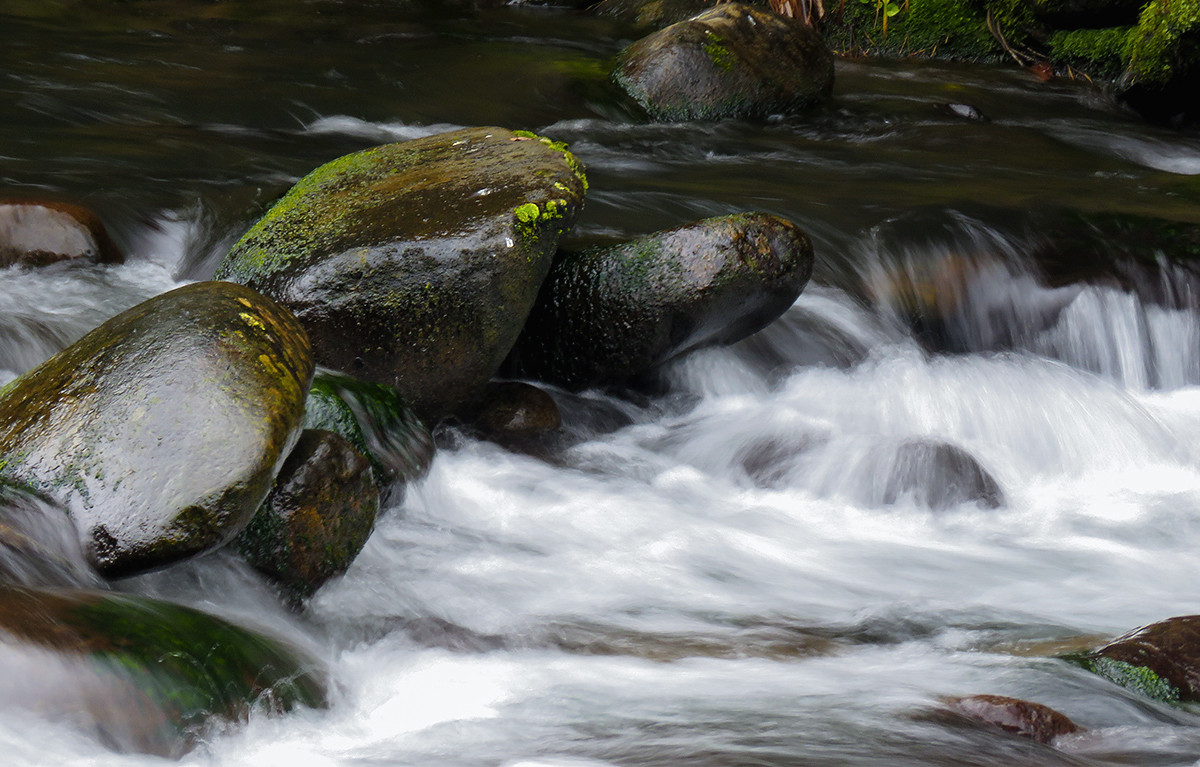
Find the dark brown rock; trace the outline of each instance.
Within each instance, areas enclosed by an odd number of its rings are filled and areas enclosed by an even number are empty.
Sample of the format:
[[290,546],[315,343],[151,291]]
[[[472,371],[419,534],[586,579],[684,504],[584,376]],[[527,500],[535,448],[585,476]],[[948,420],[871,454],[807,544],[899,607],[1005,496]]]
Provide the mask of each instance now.
[[1075,662],[1125,687],[1164,702],[1200,702],[1200,615],[1175,617],[1134,630],[1094,652],[1070,657]]
[[0,267],[16,265],[40,266],[67,260],[86,260],[99,263],[120,263],[122,256],[100,219],[93,211],[78,205],[54,201],[27,201],[12,199],[0,199]]
[[292,598],[308,597],[329,579],[344,572],[364,546],[373,529],[379,507],[379,491],[375,484],[370,461],[344,438],[330,431],[306,429],[286,461],[269,496],[234,544],[255,568],[277,582]]
[[525,439],[554,431],[562,425],[562,419],[554,399],[544,391],[533,385],[521,382],[490,382],[487,387],[481,400],[469,415],[471,423],[489,438],[498,440]]
[[1078,732],[1082,729],[1060,712],[1041,704],[1010,697],[994,695],[973,695],[957,699],[953,703],[954,709],[969,719],[998,727],[1006,732],[1047,744],[1058,736]]

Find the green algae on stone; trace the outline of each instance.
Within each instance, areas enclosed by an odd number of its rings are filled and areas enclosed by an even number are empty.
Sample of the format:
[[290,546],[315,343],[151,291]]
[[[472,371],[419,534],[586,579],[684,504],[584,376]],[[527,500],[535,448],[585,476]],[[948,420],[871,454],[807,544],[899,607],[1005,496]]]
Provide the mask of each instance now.
[[243,721],[252,709],[281,712],[300,706],[321,708],[327,700],[324,676],[313,661],[289,646],[193,609],[143,597],[99,591],[1,589],[0,594],[0,631],[6,648],[0,680],[3,699],[88,730],[116,749],[177,757],[189,749],[213,719]]
[[236,547],[255,568],[279,584],[291,599],[307,598],[329,579],[344,572],[361,550],[373,530],[380,503],[380,493],[375,484],[370,461],[347,440],[332,431],[305,430],[280,472],[274,488],[249,524],[235,540]]
[[[235,244],[218,271],[218,276],[242,282],[280,301],[295,313],[310,334],[318,363],[344,373],[398,388],[422,418],[437,419],[473,397],[496,370],[515,339],[549,267],[558,238],[572,226],[583,202],[587,182],[581,165],[562,144],[534,135],[497,128],[472,128],[370,149],[332,161],[306,176]],[[552,201],[554,215],[545,214]]]
[[796,112],[829,96],[832,89],[834,71],[832,54],[815,30],[799,21],[741,4],[724,4],[638,40],[620,53],[613,79],[655,120],[712,120]]
[[1200,615],[1175,617],[1134,630],[1093,652],[1068,655],[1065,659],[1127,688],[1156,700],[1171,703],[1187,703],[1200,702]]
[[211,282],[186,286],[149,300],[113,318],[21,378],[0,400],[0,456],[4,476],[32,487],[66,508],[85,539],[90,560],[102,574],[117,577],[155,568],[223,545],[247,523],[269,490],[276,472],[299,432],[313,366],[307,337],[292,315],[271,300],[233,283]]
[[612,247],[560,254],[505,368],[511,376],[539,379],[573,389],[631,381],[675,357],[699,346],[733,342],[764,327],[792,305],[812,274],[813,249],[806,235],[792,223],[767,214],[745,213],[705,220]]

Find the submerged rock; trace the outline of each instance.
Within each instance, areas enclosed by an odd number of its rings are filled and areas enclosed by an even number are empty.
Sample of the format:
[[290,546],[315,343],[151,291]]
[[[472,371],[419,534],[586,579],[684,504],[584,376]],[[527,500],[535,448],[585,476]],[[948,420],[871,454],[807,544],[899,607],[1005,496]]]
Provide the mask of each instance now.
[[1082,729],[1063,714],[1045,705],[1015,698],[995,695],[974,695],[952,700],[954,710],[971,720],[998,727],[1006,732],[1046,744],[1050,743],[1058,736],[1078,732]]
[[711,8],[713,4],[712,0],[601,0],[588,9],[589,14],[614,19],[641,27],[657,29],[688,19]]
[[674,357],[701,346],[734,342],[761,329],[792,305],[811,275],[814,256],[809,238],[794,224],[767,214],[747,213],[709,219],[612,247],[559,255],[507,366],[516,377],[544,380],[575,390],[594,385],[624,383],[646,373]]
[[219,277],[245,283],[291,308],[310,334],[318,363],[375,382],[395,386],[423,419],[437,419],[476,396],[496,371],[518,335],[549,267],[559,236],[571,227],[582,205],[587,183],[580,165],[561,143],[498,128],[472,128],[370,149],[329,162],[302,179],[234,246],[217,272]]
[[307,404],[304,428],[328,430],[341,436],[370,459],[376,483],[386,496],[425,476],[432,462],[435,448],[433,438],[428,428],[412,411],[394,387],[364,381],[326,370],[319,370],[314,377]]
[[289,596],[300,598],[308,597],[329,579],[344,572],[364,546],[373,529],[379,508],[380,494],[375,484],[370,461],[344,438],[330,431],[309,429],[304,431],[282,468],[272,491],[246,528],[235,540],[236,547],[255,568],[277,582]]
[[833,55],[815,30],[800,21],[741,4],[724,4],[642,38],[620,53],[614,78],[655,120],[712,120],[796,112],[831,95],[834,72]]
[[23,709],[76,725],[114,749],[178,757],[191,746],[212,717],[233,721],[243,720],[252,708],[283,712],[299,706],[317,707],[325,705],[325,681],[313,661],[285,645],[196,610],[142,597],[97,591],[40,591],[1,589],[0,600],[0,709]]
[[212,281],[186,286],[149,300],[113,318],[20,379],[0,399],[0,474],[28,485],[66,507],[83,536],[91,562],[103,575],[120,576],[155,568],[223,545],[244,527],[267,494],[277,470],[301,429],[305,397],[313,369],[307,338],[293,317],[278,305],[243,286]]
[[1069,660],[1122,686],[1157,700],[1167,702],[1200,702],[1200,614],[1172,618],[1134,630],[1094,652],[1067,656]]
[[120,263],[123,257],[96,213],[81,206],[53,201],[32,201],[0,199],[0,268],[15,265],[40,266],[67,260],[83,260],[100,263]]
[[941,510],[972,502],[990,510],[1004,505],[1004,496],[997,482],[969,452],[951,444],[921,440],[903,442],[895,449],[886,473],[879,502],[885,505],[895,504],[903,498],[929,509]]

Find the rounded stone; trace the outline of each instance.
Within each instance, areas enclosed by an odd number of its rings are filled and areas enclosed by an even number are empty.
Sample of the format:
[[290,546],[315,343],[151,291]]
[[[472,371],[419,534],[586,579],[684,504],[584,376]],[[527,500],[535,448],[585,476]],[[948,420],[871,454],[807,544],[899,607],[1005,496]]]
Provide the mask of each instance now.
[[885,479],[879,500],[884,505],[894,504],[902,498],[906,498],[925,508],[941,510],[971,503],[990,509],[998,508],[1004,504],[1004,495],[998,483],[970,453],[954,445],[926,440],[910,440],[897,446],[884,472]]
[[103,575],[123,576],[155,568],[223,545],[244,527],[267,494],[279,467],[299,433],[313,367],[307,337],[294,318],[276,303],[238,284],[210,282],[189,285],[151,299],[113,318],[14,383],[0,398],[0,474],[39,491],[67,508],[83,538],[91,562]]
[[831,95],[835,66],[832,53],[814,29],[797,20],[743,4],[723,4],[636,41],[620,54],[613,78],[656,120],[668,121],[758,117],[799,111]]
[[379,509],[379,490],[375,485],[370,461],[344,438],[330,431],[305,430],[283,466],[272,491],[246,528],[235,540],[236,547],[254,567],[280,585],[290,598],[304,598],[312,594],[329,579],[344,572],[361,550],[372,532]]
[[124,259],[98,215],[83,206],[57,201],[39,200],[0,199],[0,268],[14,265],[41,266],[62,261],[83,260],[99,263],[119,263]]
[[563,145],[531,134],[496,128],[471,128],[366,150],[328,163],[303,178],[234,246],[218,270],[218,276],[247,284],[289,307],[308,330],[319,364],[360,378],[396,387],[421,417],[431,422],[474,398],[498,368],[519,333],[548,269],[560,234],[569,229],[582,205],[587,183],[579,164]]
[[1083,730],[1063,714],[1045,705],[1016,698],[996,695],[973,695],[953,700],[953,706],[956,711],[971,720],[997,727],[1006,732],[1033,740],[1046,745],[1059,736]]
[[512,381],[493,381],[486,388],[483,396],[469,415],[470,423],[491,439],[503,440],[531,438],[554,431],[562,425],[562,419],[554,399],[542,389],[527,383]]
[[281,712],[298,706],[319,707],[326,703],[326,682],[315,662],[291,647],[196,610],[143,597],[99,591],[69,590],[43,591],[0,588],[0,709],[23,709],[75,725],[114,749],[177,757],[190,748],[212,717],[239,722],[253,709]]
[[539,379],[571,389],[629,382],[679,355],[702,346],[735,342],[765,327],[793,304],[813,272],[813,249],[808,237],[793,223],[762,213],[745,213],[705,220],[612,247],[559,255],[506,367],[513,377]]
[[1200,615],[1174,617],[1137,629],[1122,636],[1094,652],[1069,657],[1074,661],[1120,685],[1160,701],[1169,702],[1200,702]]

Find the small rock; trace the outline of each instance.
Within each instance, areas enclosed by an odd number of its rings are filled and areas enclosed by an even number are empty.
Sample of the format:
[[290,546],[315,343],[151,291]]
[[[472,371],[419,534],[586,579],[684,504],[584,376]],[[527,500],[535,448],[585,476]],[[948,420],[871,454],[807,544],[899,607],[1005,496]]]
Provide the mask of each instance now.
[[557,405],[551,396],[537,387],[523,382],[508,381],[489,383],[479,403],[470,412],[467,419],[489,439],[500,441],[528,439],[551,432],[561,427],[562,421]]
[[14,265],[41,266],[67,260],[86,260],[99,263],[121,263],[122,256],[98,216],[93,212],[81,206],[53,201],[27,201],[4,199],[0,201],[0,268]]
[[833,55],[818,33],[802,22],[743,4],[723,4],[640,39],[620,53],[614,78],[655,120],[667,121],[759,117],[782,113],[794,113],[831,95],[834,75]]
[[17,381],[0,398],[0,475],[31,487],[67,509],[83,537],[90,561],[104,576],[117,577],[160,567],[223,545],[243,528],[270,490],[276,471],[299,434],[313,368],[307,337],[292,315],[269,299],[233,283],[209,282],[186,286],[148,300],[110,320]]
[[995,726],[1007,732],[1048,745],[1057,736],[1078,732],[1082,729],[1060,712],[1041,704],[1010,697],[994,695],[973,695],[953,700],[954,710],[971,720]]
[[591,386],[625,383],[690,350],[707,345],[732,343],[763,328],[792,305],[812,273],[813,255],[810,239],[794,224],[767,214],[745,213],[706,220],[616,246],[559,255],[506,367],[513,377],[538,379],[576,390]]
[[280,584],[290,597],[305,599],[331,578],[344,572],[361,550],[373,530],[379,507],[379,491],[374,482],[370,461],[344,438],[332,432],[320,430],[305,430],[283,466],[272,491],[250,522],[235,540],[235,546],[255,568]]

